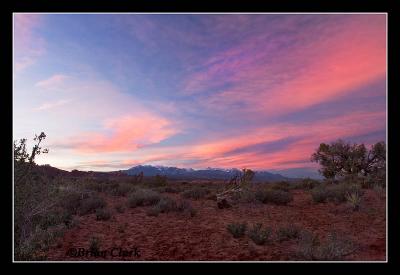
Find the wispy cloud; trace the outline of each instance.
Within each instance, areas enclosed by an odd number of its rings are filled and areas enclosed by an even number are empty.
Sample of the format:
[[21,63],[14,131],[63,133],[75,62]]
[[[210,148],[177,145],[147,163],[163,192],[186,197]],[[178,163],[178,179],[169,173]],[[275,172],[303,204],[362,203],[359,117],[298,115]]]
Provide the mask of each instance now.
[[56,74],[45,80],[42,80],[36,83],[35,86],[39,88],[49,89],[53,89],[58,88],[63,84],[68,77],[67,75],[60,74]]
[[39,14],[28,14],[18,13],[13,15],[14,23],[14,31],[13,29],[14,41],[13,47],[14,55],[14,67],[16,72],[20,72],[30,66],[34,64],[38,59],[38,58],[44,54],[46,50],[45,45],[45,41],[43,37],[36,34],[36,30],[42,25],[43,21],[43,17]]
[[76,136],[67,139],[70,141],[58,146],[68,147],[82,153],[99,153],[122,152],[131,152],[148,145],[158,143],[177,133],[178,131],[171,121],[150,113],[141,113],[134,116],[130,115],[126,115],[122,117],[107,119],[103,124],[103,131],[95,132],[82,133]]
[[36,111],[42,111],[58,107],[62,106],[72,101],[69,99],[61,99],[63,100],[59,100],[52,102],[48,102],[44,103],[38,107],[33,109]]
[[[230,111],[239,106],[243,113],[247,112],[268,115],[277,115],[299,110],[346,95],[354,89],[386,77],[386,67],[385,16],[366,16],[352,18],[338,17],[337,22],[323,23],[319,25],[314,25],[312,20],[305,25],[299,33],[286,36],[266,31],[263,35],[250,38],[243,43],[228,49],[205,61],[204,65],[186,79],[183,88],[185,94],[197,94],[202,107],[212,110],[223,111]],[[292,29],[295,21],[292,17],[281,21],[280,29],[288,31]]]

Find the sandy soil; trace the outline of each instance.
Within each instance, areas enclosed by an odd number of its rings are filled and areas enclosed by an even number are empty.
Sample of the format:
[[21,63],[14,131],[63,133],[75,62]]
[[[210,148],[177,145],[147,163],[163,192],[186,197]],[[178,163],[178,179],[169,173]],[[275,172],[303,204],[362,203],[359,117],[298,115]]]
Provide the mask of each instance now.
[[[360,211],[354,212],[345,204],[336,205],[332,203],[314,204],[309,193],[303,190],[293,190],[294,200],[286,206],[269,205],[252,203],[236,205],[228,209],[218,209],[215,201],[206,199],[196,200],[191,200],[192,205],[197,211],[197,216],[189,217],[179,213],[168,213],[153,217],[146,214],[147,207],[127,208],[124,213],[117,213],[114,208],[116,204],[124,203],[125,197],[115,197],[104,195],[109,208],[114,210],[113,219],[106,221],[97,221],[94,214],[80,217],[78,226],[68,230],[60,240],[46,252],[48,260],[109,260],[113,261],[118,260],[140,261],[145,260],[167,261],[174,260],[213,260],[278,261],[295,260],[294,255],[298,240],[291,240],[280,242],[274,240],[269,244],[261,246],[255,245],[247,236],[237,239],[233,238],[226,228],[229,223],[236,222],[258,223],[275,228],[290,223],[314,232],[323,239],[330,232],[335,231],[353,240],[357,245],[357,249],[351,254],[346,256],[345,260],[385,260],[386,246],[386,227],[385,200],[379,197],[371,190],[366,190]],[[114,256],[98,257],[91,256],[83,257],[68,256],[67,252],[71,253],[71,249],[82,248],[88,249],[91,237],[97,237],[100,241],[100,250],[110,250],[115,247],[120,247],[125,250],[132,251],[136,248],[140,255],[115,256],[119,251],[113,251]],[[163,194],[175,198],[180,198],[179,194]]]

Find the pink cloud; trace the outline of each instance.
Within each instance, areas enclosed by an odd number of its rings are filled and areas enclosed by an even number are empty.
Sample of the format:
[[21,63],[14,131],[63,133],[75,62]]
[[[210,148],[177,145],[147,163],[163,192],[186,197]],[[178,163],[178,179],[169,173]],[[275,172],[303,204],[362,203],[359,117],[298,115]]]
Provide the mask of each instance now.
[[42,15],[38,14],[28,14],[18,13],[13,15],[14,23],[13,35],[14,67],[16,72],[19,72],[35,63],[41,55],[42,56],[45,52],[45,42],[43,38],[39,36],[34,32],[40,27],[43,21]]
[[134,151],[144,146],[158,143],[177,133],[178,131],[174,126],[172,122],[164,118],[148,113],[141,113],[134,116],[128,115],[111,119],[107,119],[103,124],[103,131],[83,133],[77,136],[71,138],[69,142],[67,142],[69,146],[81,153],[100,153],[125,152]]
[[68,76],[61,74],[56,74],[47,79],[43,80],[40,81],[35,84],[36,87],[47,89],[52,89],[57,88],[64,83],[67,78],[68,80]]
[[[321,142],[330,142],[340,138],[361,135],[383,129],[386,114],[383,112],[356,112],[351,114],[309,123],[302,123],[296,124],[290,123],[268,126],[252,130],[252,131],[231,137],[221,137],[212,141],[184,145],[171,147],[164,147],[147,150],[143,148],[142,157],[138,156],[135,162],[146,163],[157,161],[174,160],[175,163],[179,162],[180,166],[197,168],[212,167],[230,168],[235,167],[245,167],[255,169],[282,169],[299,167],[299,163],[303,167],[316,167],[315,163],[310,163],[310,156]],[[292,137],[297,137],[295,141],[291,143],[285,148],[277,151],[269,152],[256,152],[229,153],[236,149],[267,142],[273,142],[283,140]],[[147,157],[150,154],[152,158]],[[190,161],[189,164],[185,161]]]
[[63,100],[59,100],[52,102],[48,102],[44,103],[38,107],[33,110],[37,111],[41,111],[50,109],[62,106],[72,101],[67,99],[61,99]]
[[[385,16],[358,17],[354,20],[347,20],[345,26],[316,30],[316,34],[312,34],[305,39],[299,33],[297,39],[298,43],[281,56],[277,50],[283,38],[273,36],[269,39],[256,37],[212,57],[183,83],[183,94],[194,94],[218,88],[218,92],[200,98],[201,106],[210,110],[229,111],[234,103],[246,104],[240,109],[244,112],[268,115],[276,115],[293,112],[299,110],[346,95],[355,89],[386,77],[386,57]],[[286,28],[290,29],[290,21]]]

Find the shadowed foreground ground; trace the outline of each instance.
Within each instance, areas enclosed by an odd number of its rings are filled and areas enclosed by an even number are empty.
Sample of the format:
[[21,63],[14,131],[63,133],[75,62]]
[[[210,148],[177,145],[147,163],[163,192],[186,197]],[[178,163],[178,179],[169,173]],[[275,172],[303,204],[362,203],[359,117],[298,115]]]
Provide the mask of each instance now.
[[[297,238],[279,242],[274,235],[269,243],[264,245],[257,245],[246,236],[235,239],[227,230],[227,225],[234,222],[246,222],[250,224],[261,223],[275,229],[283,225],[294,225],[315,233],[323,240],[329,232],[335,231],[341,236],[345,236],[355,242],[354,250],[340,260],[385,260],[386,242],[385,198],[380,197],[372,190],[366,190],[364,195],[362,204],[359,211],[352,211],[347,204],[322,203],[314,204],[309,193],[305,190],[290,190],[295,199],[285,206],[249,203],[241,203],[227,209],[218,209],[215,200],[209,199],[190,200],[193,206],[198,213],[193,217],[174,212],[160,214],[156,216],[148,216],[146,212],[150,206],[145,207],[127,208],[124,213],[115,212],[115,206],[126,201],[127,197],[115,197],[105,194],[101,194],[107,202],[107,207],[114,210],[112,219],[105,221],[97,221],[95,214],[77,217],[78,225],[66,231],[65,235],[56,242],[48,251],[44,252],[48,260],[166,260],[264,260],[268,261],[299,260],[296,253],[299,243]],[[130,251],[136,247],[141,257],[133,254],[123,257],[116,256],[96,257],[92,256],[82,257],[67,256],[67,252],[74,248],[82,248],[89,249],[92,237],[99,238],[99,250],[110,250],[115,247]],[[179,198],[181,194],[163,194],[172,198]],[[114,250],[114,255],[119,254]]]

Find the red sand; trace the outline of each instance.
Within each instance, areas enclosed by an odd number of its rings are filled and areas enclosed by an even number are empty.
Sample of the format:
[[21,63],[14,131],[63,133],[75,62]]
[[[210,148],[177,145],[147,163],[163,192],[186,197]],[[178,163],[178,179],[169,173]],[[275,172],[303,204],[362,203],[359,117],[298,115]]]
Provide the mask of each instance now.
[[[280,242],[273,240],[271,244],[260,246],[254,244],[247,236],[237,239],[233,238],[226,228],[227,224],[234,222],[260,223],[276,228],[281,225],[292,223],[316,233],[323,239],[329,232],[334,231],[341,233],[355,241],[358,250],[347,256],[344,260],[359,260],[363,261],[378,260],[385,261],[386,245],[386,223],[385,200],[380,198],[371,190],[366,190],[360,211],[354,212],[345,204],[336,205],[332,203],[314,204],[309,193],[302,190],[293,190],[294,200],[286,206],[281,206],[249,203],[236,205],[228,209],[218,209],[215,201],[203,199],[197,201],[191,200],[192,205],[197,211],[197,215],[191,218],[179,213],[171,213],[161,214],[156,217],[147,216],[146,211],[149,207],[127,208],[124,213],[117,213],[114,208],[117,203],[124,203],[126,198],[105,196],[109,208],[114,211],[114,217],[108,221],[97,221],[94,214],[77,218],[81,221],[78,226],[68,230],[62,239],[46,253],[48,260],[107,260],[111,261],[120,260],[158,260],[163,261],[180,260],[241,260],[252,261],[256,260],[277,261],[294,260],[293,255],[297,245],[297,240],[292,240]],[[82,247],[88,250],[91,237],[97,237],[100,241],[100,250],[121,247],[127,251],[137,247],[141,257],[128,257],[81,257],[77,258],[65,255],[69,249]],[[178,199],[179,194],[164,194]]]

